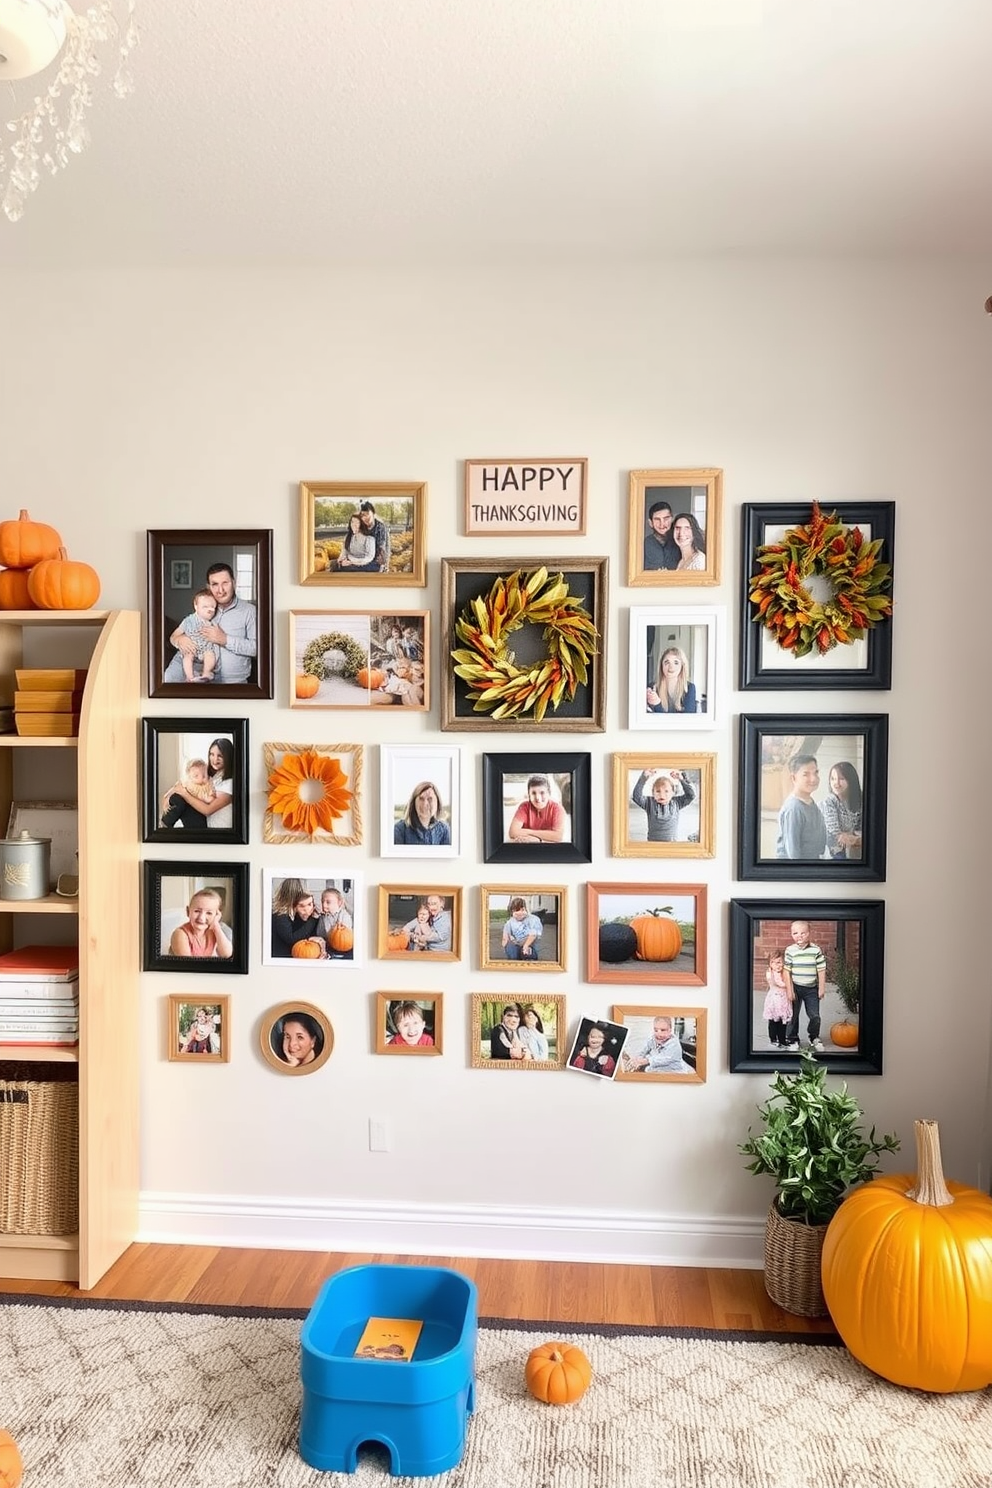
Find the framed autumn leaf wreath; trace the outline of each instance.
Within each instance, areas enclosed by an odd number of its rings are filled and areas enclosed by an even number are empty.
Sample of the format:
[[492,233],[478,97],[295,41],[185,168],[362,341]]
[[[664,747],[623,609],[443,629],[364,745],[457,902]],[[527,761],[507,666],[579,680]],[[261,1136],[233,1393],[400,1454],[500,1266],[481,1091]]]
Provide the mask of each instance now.
[[607,558],[505,560],[487,559],[442,559],[441,658],[443,679],[440,723],[443,730],[538,731],[604,731],[606,691]]

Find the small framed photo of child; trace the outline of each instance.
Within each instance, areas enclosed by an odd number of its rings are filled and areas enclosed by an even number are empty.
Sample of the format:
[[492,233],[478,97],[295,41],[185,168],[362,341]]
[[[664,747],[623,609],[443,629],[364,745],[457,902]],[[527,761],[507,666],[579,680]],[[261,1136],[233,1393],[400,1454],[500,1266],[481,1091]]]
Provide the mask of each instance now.
[[192,698],[200,702],[216,698],[267,699],[273,698],[272,530],[227,529],[223,530],[148,530],[147,535],[148,632],[148,697]]
[[483,754],[484,860],[488,863],[525,863],[535,866],[548,863],[578,863],[591,861],[591,756],[587,753],[556,753],[531,752]]
[[143,722],[143,842],[242,844],[248,843],[248,802],[247,773],[248,721],[244,719],[144,718]]
[[716,755],[699,753],[649,754],[621,753],[613,755],[613,814],[612,855],[619,857],[706,858],[715,856],[715,799]]
[[316,1072],[327,1062],[333,1050],[334,1036],[330,1021],[323,1009],[309,1002],[287,1001],[271,1008],[263,1015],[259,1027],[259,1045],[262,1056],[266,1063],[280,1075],[303,1076]]
[[695,608],[661,609],[631,607],[629,619],[629,683],[628,728],[635,729],[698,731],[718,726],[717,695],[718,661],[722,643],[724,610]]
[[439,993],[416,997],[394,992],[378,992],[375,997],[375,1052],[379,1054],[439,1056],[443,1050],[443,996]]
[[392,960],[451,961],[460,959],[462,932],[462,890],[459,886],[423,885],[380,885],[378,892],[378,929],[377,952],[379,958]]
[[343,709],[387,707],[425,713],[430,708],[430,611],[354,611],[290,611],[290,707],[306,709]]
[[580,1020],[567,1061],[567,1068],[602,1079],[612,1080],[617,1076],[629,1030],[622,1024],[604,1019],[596,1020],[585,1017]]
[[886,874],[886,798],[888,735],[887,714],[823,715],[742,715],[739,744],[741,805],[738,878],[743,879],[884,881]]
[[707,982],[707,887],[702,884],[588,883],[587,887],[587,980],[592,982],[705,986]]
[[146,860],[143,864],[143,965],[145,970],[197,974],[248,974],[248,864],[236,863]]
[[628,1030],[628,1038],[620,1057],[616,1080],[636,1082],[704,1083],[706,1078],[706,1054],[707,1010],[699,1007],[613,1006],[612,1018]]
[[362,876],[346,872],[322,873],[311,868],[263,870],[263,932],[262,961],[264,965],[301,967],[331,974],[361,966],[364,936]]
[[809,1053],[837,1074],[882,1074],[882,1051],[885,902],[872,900],[778,900],[732,900],[730,904],[730,1072],[797,1071],[801,1052]]
[[720,581],[722,520],[722,470],[718,468],[632,470],[629,479],[628,559],[627,585],[672,587],[717,585]]
[[167,1000],[167,1056],[170,1061],[191,1061],[197,1063],[228,1062],[230,1058],[229,996],[224,996],[200,1003],[190,1001],[180,994],[170,994]]
[[359,585],[424,587],[426,580],[426,482],[320,482],[312,481],[300,483],[300,557],[299,580],[301,584],[350,586]]
[[533,997],[524,1001],[510,1001],[485,994],[471,994],[471,1067],[478,1069],[511,1070],[559,1070],[563,1068],[566,1036],[565,999],[563,995]]
[[461,749],[456,746],[384,745],[380,746],[380,854],[384,857],[407,858],[431,858],[460,856],[462,826],[460,769]]
[[501,885],[481,888],[481,932],[480,965],[483,970],[560,972],[565,970],[567,937],[566,912],[567,892],[564,887],[525,885],[518,886]]

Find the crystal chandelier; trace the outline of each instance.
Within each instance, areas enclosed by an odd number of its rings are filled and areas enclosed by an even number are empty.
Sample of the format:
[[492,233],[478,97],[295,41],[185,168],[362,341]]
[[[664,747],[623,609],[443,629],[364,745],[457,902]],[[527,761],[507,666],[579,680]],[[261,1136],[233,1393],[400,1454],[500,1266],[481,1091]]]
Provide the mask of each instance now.
[[[11,222],[21,219],[28,196],[37,189],[44,169],[53,175],[67,166],[72,155],[81,153],[90,140],[84,113],[93,103],[91,84],[103,72],[99,52],[104,43],[116,41],[118,54],[112,89],[122,99],[134,90],[128,62],[139,37],[134,17],[136,0],[93,0],[86,10],[75,11],[66,0],[0,0],[0,84],[34,76],[58,61],[45,93],[35,97],[30,108],[7,122],[0,138],[0,206]],[[9,90],[0,88],[0,98]]]

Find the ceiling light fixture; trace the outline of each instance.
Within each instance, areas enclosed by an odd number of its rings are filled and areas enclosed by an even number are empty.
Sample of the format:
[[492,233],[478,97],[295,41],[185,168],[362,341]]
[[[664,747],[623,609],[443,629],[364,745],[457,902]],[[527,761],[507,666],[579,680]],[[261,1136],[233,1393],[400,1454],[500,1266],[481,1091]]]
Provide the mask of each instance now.
[[5,131],[14,138],[0,137],[0,206],[9,220],[17,222],[23,214],[27,198],[39,186],[43,169],[54,175],[67,166],[72,155],[82,153],[90,138],[84,115],[93,102],[92,83],[103,71],[99,51],[104,43],[116,40],[118,49],[117,66],[112,81],[114,93],[122,99],[134,90],[128,60],[139,39],[134,14],[136,0],[93,0],[86,10],[76,11],[64,0],[0,0],[0,83],[33,77],[57,63],[45,92],[34,97],[33,104],[17,117],[6,122]]

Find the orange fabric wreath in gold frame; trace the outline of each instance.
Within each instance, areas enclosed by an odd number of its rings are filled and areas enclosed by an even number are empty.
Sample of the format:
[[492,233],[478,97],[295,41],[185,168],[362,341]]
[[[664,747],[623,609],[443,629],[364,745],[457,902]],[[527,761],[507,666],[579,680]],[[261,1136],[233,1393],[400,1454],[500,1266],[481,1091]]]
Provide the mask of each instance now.
[[362,839],[359,794],[362,753],[361,745],[324,745],[275,743],[263,746],[269,791],[262,837],[268,842],[288,842],[304,838],[344,845],[359,845]]

